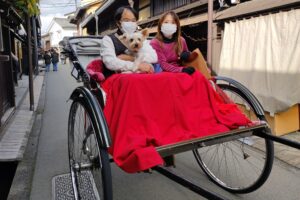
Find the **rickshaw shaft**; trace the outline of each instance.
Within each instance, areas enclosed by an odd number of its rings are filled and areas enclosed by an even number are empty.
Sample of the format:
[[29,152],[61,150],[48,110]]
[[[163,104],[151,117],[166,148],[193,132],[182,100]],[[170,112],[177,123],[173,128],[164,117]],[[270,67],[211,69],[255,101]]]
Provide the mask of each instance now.
[[254,132],[254,135],[267,139],[269,139],[276,142],[286,145],[290,147],[292,147],[300,150],[300,143],[295,141],[280,137],[269,134],[264,133],[260,132],[256,132],[255,134]]

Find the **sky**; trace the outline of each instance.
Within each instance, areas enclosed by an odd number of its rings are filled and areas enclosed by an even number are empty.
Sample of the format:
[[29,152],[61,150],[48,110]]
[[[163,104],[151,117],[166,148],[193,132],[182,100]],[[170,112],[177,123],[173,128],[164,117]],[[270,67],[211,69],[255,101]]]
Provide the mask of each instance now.
[[[75,4],[75,0],[40,0],[41,17],[42,25],[42,34],[46,31],[53,17],[64,17],[65,14],[76,10]],[[80,1],[81,0],[77,0],[79,6]]]

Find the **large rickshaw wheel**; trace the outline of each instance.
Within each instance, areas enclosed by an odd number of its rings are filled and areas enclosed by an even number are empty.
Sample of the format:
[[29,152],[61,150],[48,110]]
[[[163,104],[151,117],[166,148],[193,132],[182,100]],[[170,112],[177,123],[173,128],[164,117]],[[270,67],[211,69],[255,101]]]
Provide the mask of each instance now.
[[[264,184],[270,174],[272,168],[274,155],[274,147],[272,141],[260,138],[256,136],[251,136],[228,142],[221,143],[201,148],[193,151],[195,157],[197,162],[201,168],[212,181],[224,189],[233,193],[248,193],[254,191]],[[231,100],[237,104],[242,112],[248,116],[251,120],[266,121],[264,116],[255,114],[254,109],[254,103],[252,98],[251,102],[244,93],[240,89],[228,84],[217,84],[223,90]],[[267,129],[265,131],[269,132],[271,130]]]
[[[101,147],[100,136],[97,135],[95,129],[97,126],[94,125],[91,119],[92,115],[90,113],[92,112],[82,97],[77,97],[73,102],[70,109],[68,127],[68,141],[69,161],[72,183],[75,199],[91,199],[112,200],[112,186],[110,165],[108,153],[106,148]],[[95,192],[89,192],[93,190]]]

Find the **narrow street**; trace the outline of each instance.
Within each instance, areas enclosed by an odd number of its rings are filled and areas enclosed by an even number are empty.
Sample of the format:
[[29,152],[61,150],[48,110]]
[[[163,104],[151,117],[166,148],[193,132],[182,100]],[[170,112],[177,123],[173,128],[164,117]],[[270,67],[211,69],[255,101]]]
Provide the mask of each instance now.
[[51,181],[54,176],[68,172],[67,139],[68,110],[70,105],[67,101],[72,91],[76,85],[76,81],[71,77],[69,65],[60,65],[57,72],[52,71],[52,65],[50,72],[46,76],[46,89],[45,106],[43,115],[42,130],[39,141],[37,157],[35,171],[33,179],[31,198],[34,199],[51,199]]
[[[72,91],[78,84],[70,75],[71,68],[68,64],[64,65],[60,64],[57,72],[50,71],[46,77],[46,98],[45,107],[43,115],[42,128],[39,143],[36,163],[32,186],[31,195],[31,200],[47,200],[53,199],[53,191],[52,178],[59,175],[66,174],[69,172],[68,166],[67,145],[67,133],[68,111],[71,103],[67,101]],[[273,170],[267,182],[259,189],[253,193],[242,195],[233,195],[219,188],[209,181],[197,164],[191,152],[187,152],[176,157],[176,162],[177,166],[176,171],[197,183],[229,199],[240,199],[251,200],[255,199],[260,200],[280,200],[284,199],[291,200],[298,200],[300,193],[300,170],[279,161],[275,160]],[[126,174],[113,164],[112,165],[114,200],[152,200],[156,199],[173,200],[186,200],[205,199],[196,194],[180,186],[155,172],[151,174],[142,173],[132,174]]]

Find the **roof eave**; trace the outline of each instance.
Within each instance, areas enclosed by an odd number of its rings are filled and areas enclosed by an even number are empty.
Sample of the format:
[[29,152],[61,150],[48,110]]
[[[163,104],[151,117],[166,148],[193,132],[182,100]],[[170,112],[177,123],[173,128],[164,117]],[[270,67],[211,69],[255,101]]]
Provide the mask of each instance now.
[[277,0],[272,0],[273,4],[269,4],[267,1],[272,1],[270,0],[265,0],[263,5],[260,4],[254,0],[252,1],[251,1],[239,4],[237,6],[231,7],[223,11],[219,12],[214,15],[214,22],[218,23],[226,21],[230,21],[254,16],[272,12],[285,9],[296,8],[296,6],[300,6],[300,1],[298,0],[287,0],[283,1]]

